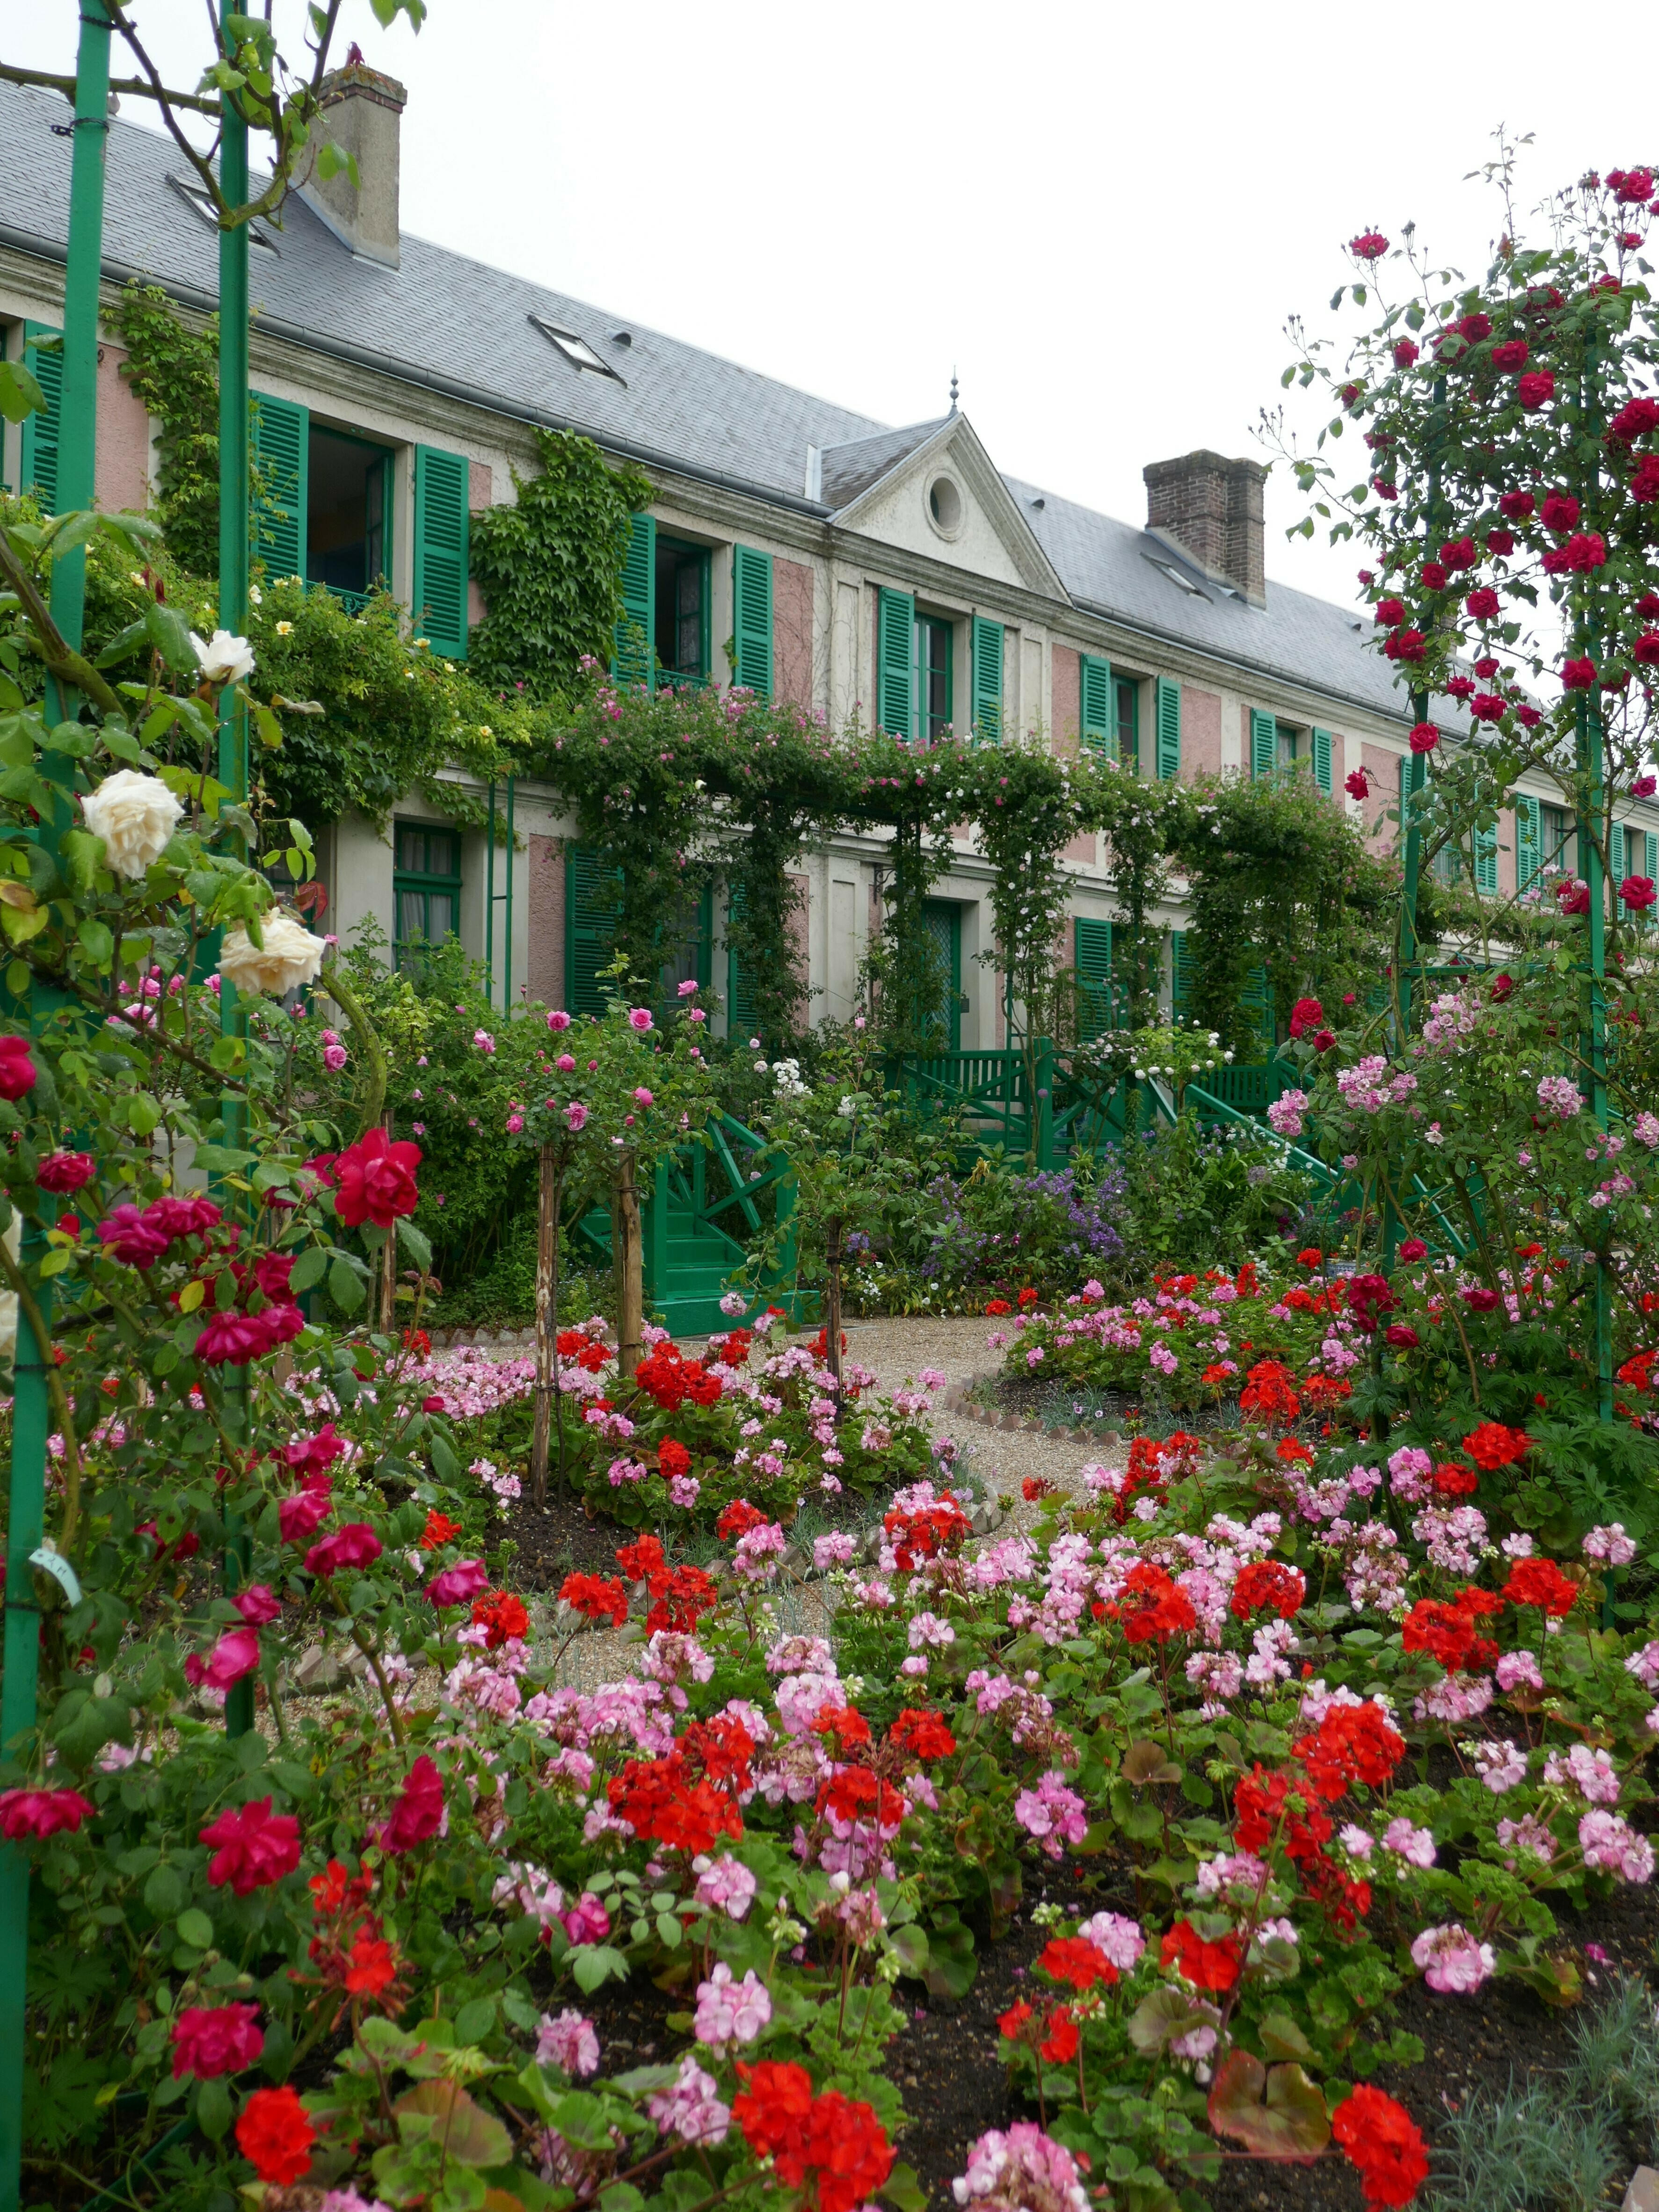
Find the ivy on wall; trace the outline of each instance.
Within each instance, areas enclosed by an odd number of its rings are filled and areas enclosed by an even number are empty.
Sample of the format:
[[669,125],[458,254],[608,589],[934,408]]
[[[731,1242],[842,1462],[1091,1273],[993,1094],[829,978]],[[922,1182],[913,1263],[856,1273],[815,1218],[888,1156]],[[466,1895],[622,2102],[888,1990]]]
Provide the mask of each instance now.
[[531,479],[513,472],[517,502],[490,507],[471,518],[470,568],[486,601],[486,618],[473,632],[469,648],[472,666],[483,682],[536,699],[552,700],[577,688],[584,657],[608,664],[617,624],[624,614],[621,574],[634,512],[647,508],[653,493],[648,479],[632,465],[611,466],[592,441],[576,432],[540,428],[535,432],[542,469]]

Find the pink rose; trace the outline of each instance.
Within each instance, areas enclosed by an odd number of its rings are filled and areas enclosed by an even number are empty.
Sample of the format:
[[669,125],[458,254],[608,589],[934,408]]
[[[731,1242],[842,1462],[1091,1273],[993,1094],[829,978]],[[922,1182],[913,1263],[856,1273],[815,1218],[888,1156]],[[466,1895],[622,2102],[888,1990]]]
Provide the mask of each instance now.
[[402,1790],[377,1837],[381,1848],[391,1855],[402,1854],[436,1834],[444,1815],[443,1779],[431,1758],[423,1753],[415,1760]]
[[301,1853],[299,1822],[291,1815],[273,1816],[270,1796],[223,1812],[216,1821],[200,1832],[199,1839],[216,1851],[207,1870],[210,1885],[229,1885],[237,1897],[246,1897],[253,1889],[275,1883],[298,1867]]
[[260,1656],[259,1639],[255,1627],[246,1626],[226,1632],[219,1640],[205,1662],[193,1652],[184,1661],[186,1679],[195,1686],[224,1691],[257,1668]]
[[264,2051],[264,2037],[258,2022],[258,2008],[250,2003],[230,2002],[221,2006],[189,2008],[177,2016],[172,2031],[174,2080],[191,2075],[204,2080],[239,2072],[258,2062]]
[[463,1560],[438,1574],[427,1587],[426,1594],[434,1607],[443,1609],[469,1603],[488,1587],[489,1577],[482,1559]]
[[360,1522],[344,1525],[311,1547],[303,1562],[308,1572],[327,1578],[343,1568],[360,1568],[372,1564],[381,1553],[381,1540],[368,1524]]

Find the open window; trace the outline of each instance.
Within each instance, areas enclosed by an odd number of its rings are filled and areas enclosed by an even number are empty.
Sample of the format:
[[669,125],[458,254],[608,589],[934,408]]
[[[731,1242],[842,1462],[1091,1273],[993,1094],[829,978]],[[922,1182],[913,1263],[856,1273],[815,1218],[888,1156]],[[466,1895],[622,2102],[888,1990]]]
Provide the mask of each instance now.
[[660,533],[656,534],[654,555],[654,650],[662,683],[677,688],[707,683],[710,673],[710,631],[711,562],[708,549],[674,539]]
[[313,426],[310,431],[308,460],[309,496],[307,520],[305,573],[307,582],[325,586],[356,609],[378,585],[384,586],[389,579],[393,456],[390,449],[345,434]]

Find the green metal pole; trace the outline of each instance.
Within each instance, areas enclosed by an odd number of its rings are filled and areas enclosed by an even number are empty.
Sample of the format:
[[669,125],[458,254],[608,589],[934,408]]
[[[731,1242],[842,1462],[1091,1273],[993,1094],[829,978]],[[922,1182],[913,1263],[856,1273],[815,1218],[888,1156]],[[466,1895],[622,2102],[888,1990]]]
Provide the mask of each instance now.
[[486,882],[484,952],[488,995],[493,1005],[495,979],[494,956],[495,864],[495,787],[493,776],[489,787],[486,838]]
[[[1587,803],[1578,827],[1579,867],[1589,891],[1589,974],[1585,988],[1585,1033],[1580,1047],[1591,1069],[1591,1111],[1601,1131],[1607,1127],[1606,1001],[1606,884],[1602,848],[1607,814],[1602,711],[1599,686],[1578,695],[1576,719],[1577,757]],[[1596,1260],[1594,1291],[1599,1419],[1607,1423],[1613,1419],[1613,1320],[1610,1272],[1605,1246]],[[1583,435],[1580,442],[1593,453],[1589,478],[1583,487],[1585,507],[1594,514],[1600,495],[1600,416],[1597,344],[1593,331],[1589,342],[1581,401]],[[1597,664],[1601,642],[1592,582],[1579,609],[1577,652]]]
[[506,837],[505,950],[502,1009],[504,1016],[510,1018],[512,1011],[513,951],[514,946],[514,890],[515,850],[514,835],[515,778],[509,775],[507,782]]
[[[94,504],[99,294],[108,104],[110,25],[100,0],[82,0],[76,77],[69,246],[64,318],[64,376],[58,469],[59,511],[86,509]],[[0,1746],[8,1751],[36,1724],[40,1622],[30,1557],[44,1541],[46,1442],[52,1425],[46,1386],[52,1345],[38,1341],[27,1317],[18,1314],[4,1605],[3,1677],[0,1677]],[[21,1849],[0,1848],[0,2212],[17,2212],[21,2201],[30,1869]],[[71,647],[82,643],[86,553],[80,548],[53,563],[50,599],[53,619]],[[35,1276],[40,1310],[50,1329],[50,1286],[37,1278],[45,1234],[32,1226],[21,1249],[24,1263]],[[49,679],[46,715],[52,723],[70,718],[76,702]],[[52,823],[41,826],[54,845],[72,817],[67,787],[54,800]],[[35,989],[25,1006],[31,1030],[39,1029],[58,999]]]
[[[220,231],[219,380],[220,543],[218,625],[239,636],[246,633],[250,575],[248,332],[248,230],[245,222]],[[217,776],[239,804],[246,804],[250,791],[246,708],[235,689],[228,686],[222,696]],[[247,124],[228,94],[222,102],[221,189],[228,205],[240,209],[248,199]],[[247,1579],[252,1553],[240,1515],[227,1513],[223,1577],[228,1594],[234,1594]],[[248,1433],[247,1369],[234,1368],[226,1392],[226,1432],[236,1443]],[[253,1678],[246,1675],[226,1693],[226,1733],[236,1738],[253,1727]],[[228,1091],[222,1097],[223,1141],[232,1148],[243,1147],[247,1133],[246,1106],[242,1094]],[[226,979],[220,992],[222,1033],[246,1039],[246,1019],[233,985]]]

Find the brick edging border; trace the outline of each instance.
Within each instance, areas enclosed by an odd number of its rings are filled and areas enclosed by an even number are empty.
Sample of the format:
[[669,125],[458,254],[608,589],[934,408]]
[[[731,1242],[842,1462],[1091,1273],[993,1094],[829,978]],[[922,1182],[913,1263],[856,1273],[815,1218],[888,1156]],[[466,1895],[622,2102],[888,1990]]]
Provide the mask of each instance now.
[[975,1403],[969,1398],[969,1392],[995,1377],[990,1371],[948,1385],[935,1404],[935,1413],[956,1414],[996,1433],[1041,1436],[1053,1442],[1107,1449],[1121,1449],[1122,1437],[1118,1431],[1095,1431],[1079,1428],[1048,1428],[1036,1416],[994,1412]]

